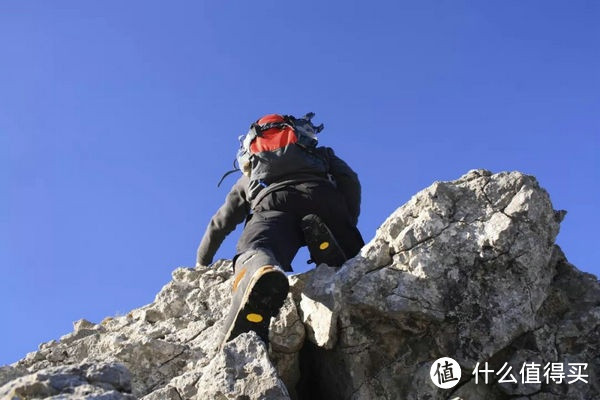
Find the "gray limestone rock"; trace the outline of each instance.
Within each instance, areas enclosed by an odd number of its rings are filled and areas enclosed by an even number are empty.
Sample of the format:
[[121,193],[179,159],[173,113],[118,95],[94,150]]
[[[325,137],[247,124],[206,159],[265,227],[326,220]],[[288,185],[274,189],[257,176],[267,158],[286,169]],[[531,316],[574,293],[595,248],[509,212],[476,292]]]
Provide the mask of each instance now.
[[[24,398],[185,400],[208,399],[480,399],[577,400],[600,399],[600,285],[596,277],[581,272],[571,265],[554,242],[565,212],[553,210],[549,197],[534,178],[517,172],[492,173],[476,169],[453,182],[435,182],[393,213],[359,254],[339,269],[322,265],[306,273],[290,276],[291,292],[278,317],[271,322],[270,347],[266,347],[254,333],[241,335],[219,351],[224,316],[228,310],[232,283],[231,261],[221,260],[209,267],[177,268],[153,302],[124,316],[108,317],[98,324],[83,320],[75,322],[73,332],[47,343],[15,364],[0,368],[0,399],[18,395]],[[539,383],[501,382],[495,372],[488,383],[475,383],[474,367],[486,364],[493,372],[510,366],[516,378],[523,363],[534,363],[542,375]],[[462,376],[456,388],[446,390],[435,387],[429,373],[436,358],[451,357],[460,364]],[[544,366],[563,366],[566,375],[578,363],[586,363],[585,382],[545,382]]]
[[[554,242],[565,213],[553,210],[549,197],[533,177],[514,172],[495,174],[477,169],[452,182],[437,182],[416,195],[387,219],[357,257],[349,261],[332,277],[329,272],[314,270],[301,279],[310,282],[311,298],[322,298],[318,306],[298,301],[300,312],[307,327],[308,339],[316,346],[305,346],[301,358],[310,366],[311,372],[302,371],[300,398],[326,399],[446,399],[455,396],[470,399],[502,399],[510,395],[525,398],[559,395],[574,399],[589,399],[600,396],[598,384],[600,337],[597,315],[600,299],[598,279],[578,271],[568,263]],[[498,372],[506,362],[518,371],[524,362],[544,365],[554,362],[587,363],[588,383],[564,384],[527,383],[514,385],[498,383],[498,376],[487,385],[472,383],[475,364],[485,362]],[[463,372],[460,385],[452,390],[442,390],[432,384],[428,370],[439,357],[451,357],[458,361]],[[323,321],[330,321],[332,312],[337,314],[337,329],[331,329],[329,341],[315,340],[313,332],[323,331]]]
[[51,367],[14,379],[0,388],[0,399],[41,399],[45,398],[70,400],[81,399],[95,399],[118,400],[135,399],[130,393],[131,389],[130,375],[128,370],[123,365],[116,363],[83,363],[76,365]]
[[214,359],[205,368],[196,386],[198,390],[196,397],[200,399],[237,399],[260,400],[264,399],[277,400],[290,399],[284,383],[280,380],[274,367],[270,361],[264,344],[254,332],[249,332],[241,335],[226,344],[222,352],[218,353]]

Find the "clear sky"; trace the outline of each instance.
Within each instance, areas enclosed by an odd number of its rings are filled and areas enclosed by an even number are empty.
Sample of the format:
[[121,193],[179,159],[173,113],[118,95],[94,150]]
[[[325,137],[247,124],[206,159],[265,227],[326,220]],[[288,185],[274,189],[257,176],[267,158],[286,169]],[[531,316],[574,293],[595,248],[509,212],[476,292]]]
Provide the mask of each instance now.
[[[600,3],[596,1],[509,0],[492,2],[437,0],[371,2],[363,1],[5,1],[0,2],[0,301],[0,365],[16,361],[40,344],[72,331],[72,322],[83,317],[95,322],[151,302],[177,266],[194,266],[196,249],[210,217],[221,204],[235,178],[231,177],[217,190],[216,183],[231,166],[237,147],[237,136],[245,132],[252,121],[267,113],[303,114],[314,110],[316,122],[325,122],[320,144],[330,146],[358,172],[364,189],[359,226],[367,242],[390,213],[435,180],[454,180],[473,168],[495,171],[518,170],[535,176],[551,196],[555,208],[569,210],[557,240],[571,262],[584,271],[599,274],[598,218],[600,169]],[[238,231],[223,244],[217,258],[232,258]],[[295,261],[296,271],[306,270],[305,254]]]

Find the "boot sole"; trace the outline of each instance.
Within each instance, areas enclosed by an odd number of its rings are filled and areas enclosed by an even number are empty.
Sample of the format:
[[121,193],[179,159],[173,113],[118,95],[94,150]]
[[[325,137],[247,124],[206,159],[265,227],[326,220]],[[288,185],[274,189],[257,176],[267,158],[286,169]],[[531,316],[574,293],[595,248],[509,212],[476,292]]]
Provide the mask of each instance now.
[[312,261],[318,265],[323,263],[335,267],[340,267],[347,259],[346,255],[339,245],[337,241],[325,223],[316,215],[308,215],[302,219],[301,226]]
[[268,335],[271,318],[277,315],[287,296],[289,289],[289,283],[286,275],[282,272],[270,266],[259,269],[254,275],[253,280],[249,283],[233,323],[229,331],[225,336],[224,341],[221,347],[230,340],[245,332],[255,331],[267,345],[269,340]]

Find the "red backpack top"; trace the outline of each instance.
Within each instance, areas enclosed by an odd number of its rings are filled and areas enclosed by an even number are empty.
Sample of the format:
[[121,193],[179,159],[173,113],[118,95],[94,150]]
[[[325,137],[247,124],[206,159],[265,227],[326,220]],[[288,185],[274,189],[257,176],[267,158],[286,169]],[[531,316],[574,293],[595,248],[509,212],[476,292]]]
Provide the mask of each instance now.
[[300,119],[292,116],[275,114],[266,115],[252,124],[247,134],[240,137],[240,147],[236,158],[237,168],[225,174],[219,183],[230,173],[240,170],[250,178],[250,192],[252,198],[263,188],[274,182],[286,179],[295,175],[306,174],[326,175],[328,171],[328,162],[314,152],[318,142],[317,135],[323,128],[323,124],[316,126],[310,121],[315,113],[309,113]]

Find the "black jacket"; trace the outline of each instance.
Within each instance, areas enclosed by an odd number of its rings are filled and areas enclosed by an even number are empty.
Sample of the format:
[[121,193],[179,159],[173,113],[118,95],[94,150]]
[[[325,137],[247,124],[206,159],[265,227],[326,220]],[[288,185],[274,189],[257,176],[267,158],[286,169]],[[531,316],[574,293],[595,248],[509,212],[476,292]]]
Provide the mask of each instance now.
[[[227,235],[233,231],[237,225],[245,221],[255,205],[267,194],[295,184],[311,181],[321,181],[329,182],[325,177],[314,175],[293,176],[288,179],[272,183],[261,191],[255,198],[250,198],[249,187],[250,179],[243,174],[233,186],[227,196],[225,202],[211,219],[199,246],[197,254],[197,264],[208,265],[212,263],[215,254]],[[318,147],[315,151],[327,160],[329,165],[329,172],[332,176],[339,191],[344,195],[352,221],[356,225],[360,214],[361,188],[357,175],[343,160],[336,156],[331,148],[325,147]]]

